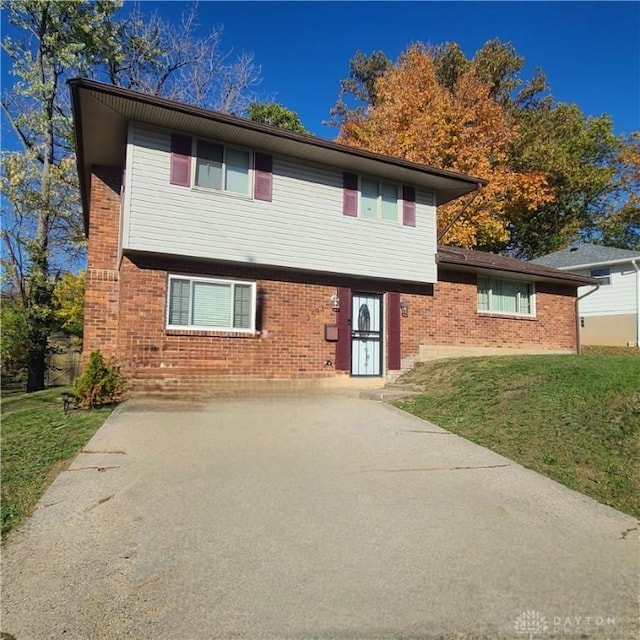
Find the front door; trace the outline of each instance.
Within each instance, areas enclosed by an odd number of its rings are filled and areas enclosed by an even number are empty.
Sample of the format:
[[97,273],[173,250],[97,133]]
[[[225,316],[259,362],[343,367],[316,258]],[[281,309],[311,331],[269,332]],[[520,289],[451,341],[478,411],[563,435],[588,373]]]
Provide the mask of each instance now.
[[377,294],[359,293],[353,293],[352,300],[351,326],[352,330],[351,346],[351,375],[356,376],[380,376],[382,372],[382,296]]

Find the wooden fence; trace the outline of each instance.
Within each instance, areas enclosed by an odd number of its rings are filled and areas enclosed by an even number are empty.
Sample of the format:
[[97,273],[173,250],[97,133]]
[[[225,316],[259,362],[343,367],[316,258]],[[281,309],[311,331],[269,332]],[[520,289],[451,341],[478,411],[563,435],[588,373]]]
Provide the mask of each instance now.
[[66,337],[52,337],[49,344],[49,352],[47,358],[47,370],[45,383],[47,387],[56,386],[66,386],[72,384],[75,378],[81,374],[81,347],[75,345]]

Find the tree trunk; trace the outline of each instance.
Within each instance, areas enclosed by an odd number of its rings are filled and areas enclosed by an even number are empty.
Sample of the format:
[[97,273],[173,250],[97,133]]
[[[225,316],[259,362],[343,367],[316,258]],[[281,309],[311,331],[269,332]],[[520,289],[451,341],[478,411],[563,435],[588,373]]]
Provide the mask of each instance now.
[[[37,215],[37,231],[34,245],[31,251],[30,296],[27,319],[29,338],[29,346],[27,366],[27,392],[43,390],[45,386],[46,360],[46,349],[49,335],[52,328],[52,288],[49,276],[49,229],[51,210],[51,170],[54,164],[54,108],[58,77],[54,71],[51,79],[52,85],[44,97],[44,121],[43,128],[44,138],[43,161],[41,172],[40,205]],[[53,68],[43,50],[48,14],[45,5],[42,22],[42,32],[40,36],[40,53],[38,58],[42,84],[46,87],[47,69]]]
[[32,341],[29,346],[28,357],[27,387],[26,390],[28,393],[42,390],[45,388],[46,361],[46,339],[42,345]]

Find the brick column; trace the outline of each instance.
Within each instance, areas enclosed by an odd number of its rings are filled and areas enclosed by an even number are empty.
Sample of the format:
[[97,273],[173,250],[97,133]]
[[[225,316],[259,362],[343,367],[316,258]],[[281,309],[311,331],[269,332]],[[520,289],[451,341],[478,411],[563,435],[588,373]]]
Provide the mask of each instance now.
[[107,357],[116,356],[119,306],[119,278],[118,251],[121,198],[120,194],[122,169],[117,167],[92,166],[90,197],[88,257],[86,280],[83,347],[83,360],[94,350],[99,349]]

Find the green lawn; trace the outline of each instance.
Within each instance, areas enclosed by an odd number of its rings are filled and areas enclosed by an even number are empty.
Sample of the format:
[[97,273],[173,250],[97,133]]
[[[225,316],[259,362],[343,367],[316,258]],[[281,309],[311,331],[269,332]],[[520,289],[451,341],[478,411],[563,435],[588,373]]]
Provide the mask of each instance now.
[[71,411],[69,415],[65,416],[60,398],[65,389],[58,388],[35,393],[10,395],[0,401],[2,413],[1,452],[1,496],[2,538],[24,518],[30,514],[47,486],[87,442],[110,413],[111,409],[104,409],[89,411]]
[[424,394],[399,402],[398,406],[550,477],[570,487],[631,515],[640,516],[640,361],[637,350],[606,352],[595,350],[582,355],[548,356],[512,356],[460,359],[421,364],[403,377],[403,381],[424,388]]

